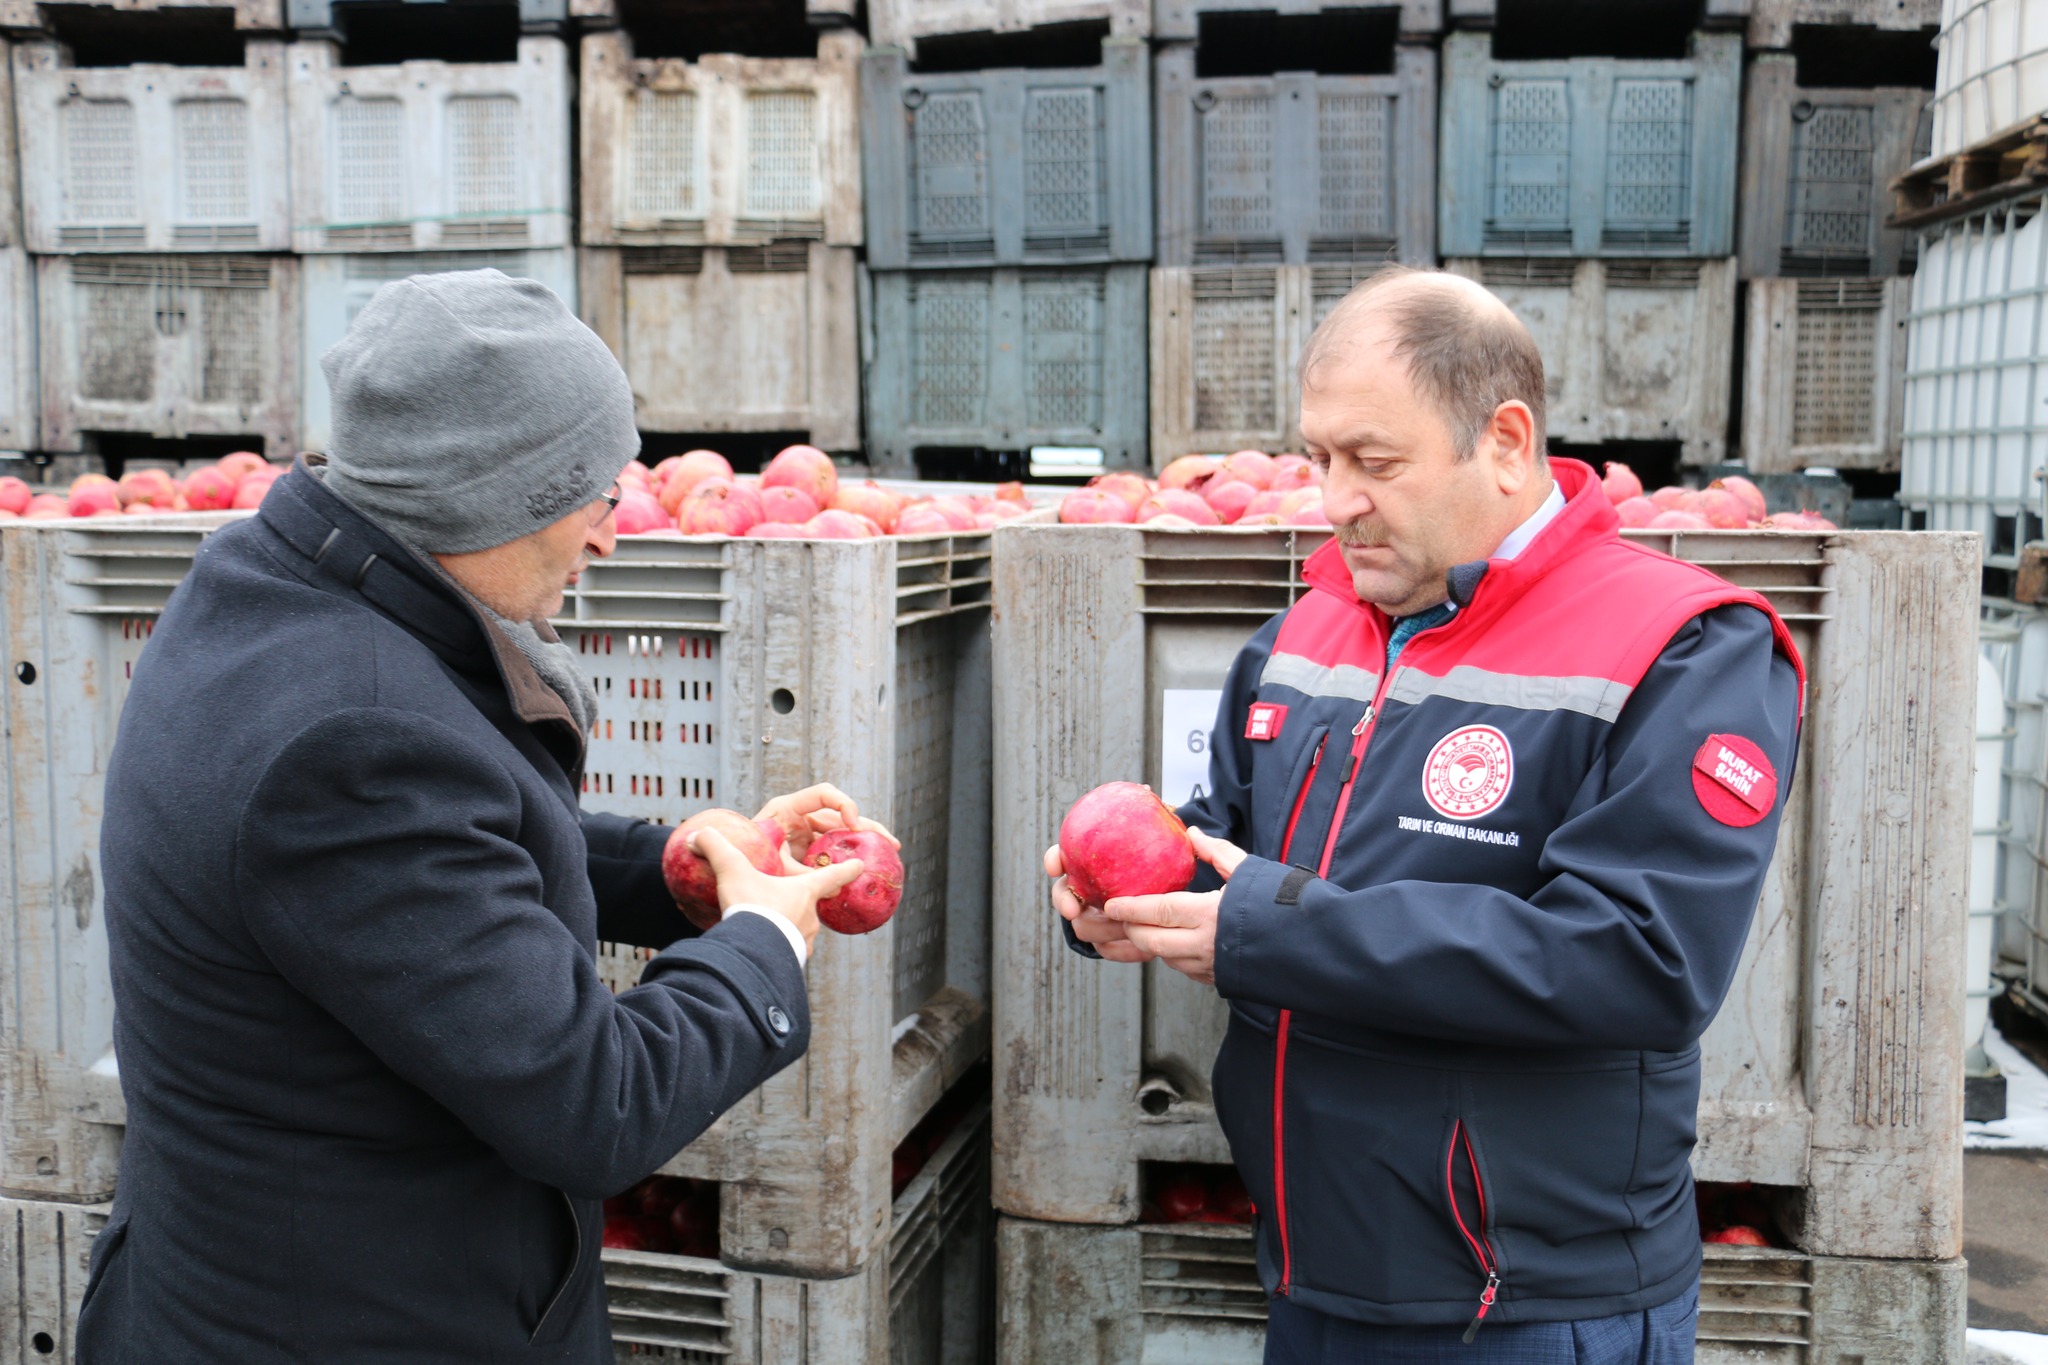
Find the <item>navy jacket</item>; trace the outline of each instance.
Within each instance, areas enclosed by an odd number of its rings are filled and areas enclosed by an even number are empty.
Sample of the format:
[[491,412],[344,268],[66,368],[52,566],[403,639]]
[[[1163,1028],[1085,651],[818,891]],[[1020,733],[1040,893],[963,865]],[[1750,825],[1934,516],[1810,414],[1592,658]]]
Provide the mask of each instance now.
[[[302,465],[276,484],[257,516],[208,537],[137,665],[107,777],[102,844],[119,1058],[128,1122],[113,1216],[97,1241],[79,1329],[80,1365],[284,1362],[612,1361],[599,1260],[602,1199],[643,1178],[807,1045],[805,982],[787,942],[766,918],[746,915],[692,939],[659,877],[661,827],[578,811],[583,741],[560,698],[440,574],[328,491]],[[614,998],[592,962],[598,937],[663,948],[638,987]]]
[[1190,822],[1249,850],[1221,901],[1214,972],[1231,1017],[1212,1080],[1218,1115],[1258,1211],[1258,1261],[1266,1288],[1328,1313],[1389,1325],[1578,1319],[1654,1307],[1686,1290],[1701,1259],[1688,1167],[1699,1090],[1699,1040],[1731,983],[1772,851],[1795,751],[1803,679],[1788,636],[1763,600],[1698,568],[1619,540],[1615,515],[1587,467],[1553,460],[1568,505],[1518,558],[1454,570],[1455,616],[1416,635],[1386,669],[1387,617],[1357,599],[1333,544],[1309,560],[1310,592],[1248,644],[1232,668],[1214,736],[1210,793],[1183,811]]

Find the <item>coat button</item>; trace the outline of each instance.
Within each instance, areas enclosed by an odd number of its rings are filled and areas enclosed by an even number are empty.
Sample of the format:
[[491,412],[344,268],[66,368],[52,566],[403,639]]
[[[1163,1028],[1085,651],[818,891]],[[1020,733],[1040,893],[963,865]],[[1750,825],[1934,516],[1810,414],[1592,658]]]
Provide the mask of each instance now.
[[779,1036],[786,1035],[790,1032],[791,1022],[785,1011],[778,1005],[771,1005],[766,1012],[766,1017],[772,1031]]

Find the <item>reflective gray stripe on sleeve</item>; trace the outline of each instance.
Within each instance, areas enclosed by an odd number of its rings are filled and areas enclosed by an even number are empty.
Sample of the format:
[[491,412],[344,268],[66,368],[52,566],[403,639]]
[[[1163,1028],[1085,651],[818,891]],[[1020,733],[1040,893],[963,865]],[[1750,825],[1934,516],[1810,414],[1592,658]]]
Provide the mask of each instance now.
[[1460,664],[1439,678],[1412,669],[1400,672],[1388,691],[1387,700],[1411,704],[1435,697],[1528,710],[1572,710],[1611,723],[1617,719],[1633,688],[1610,680],[1582,676],[1550,677],[1500,673]]
[[1380,675],[1354,666],[1344,665],[1321,665],[1303,656],[1276,652],[1269,656],[1260,677],[1260,685],[1274,684],[1288,687],[1311,696],[1333,696],[1369,702],[1374,698]]

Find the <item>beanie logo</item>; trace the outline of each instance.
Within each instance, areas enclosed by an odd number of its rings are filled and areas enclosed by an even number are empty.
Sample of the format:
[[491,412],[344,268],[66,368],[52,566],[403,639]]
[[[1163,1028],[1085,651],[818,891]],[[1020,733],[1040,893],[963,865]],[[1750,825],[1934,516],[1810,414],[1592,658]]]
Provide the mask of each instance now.
[[552,523],[584,500],[583,490],[589,486],[589,473],[586,461],[578,460],[575,464],[542,487],[529,492],[526,498],[526,506],[530,514],[537,522]]

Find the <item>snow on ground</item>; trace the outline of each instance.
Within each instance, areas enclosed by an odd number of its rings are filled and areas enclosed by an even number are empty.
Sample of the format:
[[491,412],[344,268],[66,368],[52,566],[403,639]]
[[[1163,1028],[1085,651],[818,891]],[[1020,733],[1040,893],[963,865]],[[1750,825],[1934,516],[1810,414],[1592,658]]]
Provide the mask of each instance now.
[[[1984,1047],[2007,1079],[2007,1118],[1993,1123],[1966,1122],[1966,1148],[1973,1150],[2048,1150],[2048,1076],[2003,1038],[1992,1024],[1986,1027]],[[2048,1354],[2025,1358],[2028,1365],[2037,1360],[2043,1365],[2048,1365]]]
[[1968,1365],[2048,1365],[2048,1335],[1972,1328],[1968,1330]]

